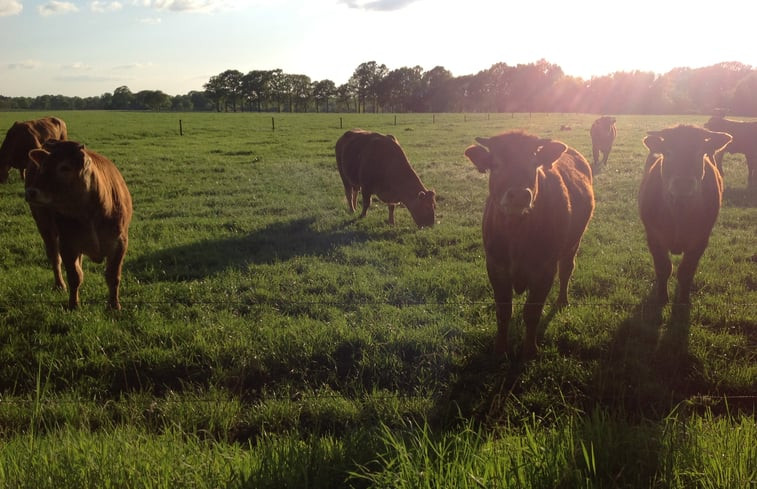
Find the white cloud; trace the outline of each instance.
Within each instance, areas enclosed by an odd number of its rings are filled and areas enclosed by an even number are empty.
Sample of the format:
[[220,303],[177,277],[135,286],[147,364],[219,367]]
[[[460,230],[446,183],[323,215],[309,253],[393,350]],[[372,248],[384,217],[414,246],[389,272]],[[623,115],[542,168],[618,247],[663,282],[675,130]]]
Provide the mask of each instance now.
[[152,67],[155,65],[151,62],[143,63],[136,62],[134,63],[126,64],[113,67],[114,70],[128,70],[143,69]]
[[148,17],[150,18],[145,18],[139,19],[139,22],[144,24],[155,25],[162,23],[162,19],[158,17]]
[[270,4],[275,4],[275,0],[132,0],[132,4],[161,11],[186,12],[214,12],[238,9],[245,7],[269,5]]
[[90,7],[91,11],[98,13],[113,12],[121,10],[123,8],[123,4],[118,1],[107,1],[95,0],[90,3]]
[[24,60],[19,62],[6,65],[7,68],[12,70],[19,69],[28,70],[32,70],[40,67],[41,63],[35,60]]
[[36,7],[41,16],[46,16],[76,12],[79,10],[73,3],[64,1],[52,0],[47,3]]
[[365,10],[386,11],[393,11],[402,9],[419,0],[341,0],[341,2],[352,8]]
[[64,65],[61,67],[65,70],[76,71],[88,71],[92,70],[92,66],[86,64],[81,62],[75,62],[71,64]]
[[23,9],[23,5],[17,0],[0,0],[0,17],[5,16],[16,15],[20,13]]

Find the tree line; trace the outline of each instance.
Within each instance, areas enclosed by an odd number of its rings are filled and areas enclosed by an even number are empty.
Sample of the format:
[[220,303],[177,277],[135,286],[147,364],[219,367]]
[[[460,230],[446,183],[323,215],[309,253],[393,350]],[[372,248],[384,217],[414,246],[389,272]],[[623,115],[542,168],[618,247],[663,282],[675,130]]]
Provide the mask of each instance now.
[[269,112],[565,112],[629,114],[709,113],[721,109],[732,115],[757,116],[757,71],[750,66],[737,62],[725,62],[702,68],[676,68],[662,75],[642,71],[618,72],[585,80],[579,77],[566,76],[559,66],[543,60],[512,66],[505,63],[497,63],[475,74],[456,77],[441,65],[427,71],[419,66],[389,70],[385,65],[372,61],[361,63],[346,83],[337,86],[331,79],[314,81],[305,75],[289,74],[280,69],[251,71],[246,74],[232,68],[211,77],[201,91],[192,91],[184,95],[170,96],[160,91],[148,90],[132,93],[127,86],[117,87],[114,92],[86,98],[46,95],[38,97],[0,97],[0,109],[34,109],[38,110],[87,109],[205,111],[232,112],[248,111]]

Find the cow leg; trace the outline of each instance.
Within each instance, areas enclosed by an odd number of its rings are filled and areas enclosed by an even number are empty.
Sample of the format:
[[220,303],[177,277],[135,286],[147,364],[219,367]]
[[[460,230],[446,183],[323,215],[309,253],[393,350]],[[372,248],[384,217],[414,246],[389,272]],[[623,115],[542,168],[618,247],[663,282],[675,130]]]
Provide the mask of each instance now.
[[662,304],[667,303],[669,299],[667,289],[667,284],[672,271],[672,264],[667,249],[663,248],[660,244],[648,239],[648,247],[652,256],[656,278],[657,299]]
[[599,161],[600,153],[598,148],[593,146],[592,150],[593,160],[593,167],[595,167],[596,168]]
[[577,247],[568,255],[563,257],[558,264],[559,270],[559,292],[556,307],[563,307],[568,305],[568,284],[575,267],[575,257],[578,247]]
[[699,246],[693,249],[685,251],[676,273],[678,281],[678,290],[676,298],[676,302],[683,304],[690,304],[690,292],[696,270],[700,259],[703,254],[706,247],[706,242],[703,246]]
[[362,211],[359,217],[362,218],[366,216],[367,211],[371,204],[371,200],[372,192],[365,189],[367,188],[362,188]]
[[608,150],[606,151],[605,151],[603,155],[602,166],[605,166],[607,163],[609,156],[610,151]]
[[53,215],[45,210],[31,208],[31,212],[43,241],[48,260],[52,267],[54,275],[55,288],[65,290],[66,286],[62,276],[61,265],[62,262],[60,254],[58,230]]
[[748,188],[757,188],[757,154],[752,154],[750,155],[746,155],[746,161],[748,169],[748,182],[747,184]]
[[553,273],[547,280],[547,278],[537,281],[537,284],[529,290],[527,301],[524,307],[524,313],[525,332],[522,357],[525,359],[530,359],[535,357],[538,349],[537,344],[537,331],[546,298],[549,292],[554,275]]
[[394,213],[396,206],[395,204],[388,204],[389,214],[388,218],[388,222],[391,226],[395,224],[394,217]]
[[119,298],[119,289],[121,278],[123,260],[127,249],[127,243],[125,240],[118,244],[115,251],[107,259],[105,271],[105,277],[109,290],[109,297],[108,304],[110,308],[117,310],[121,309]]
[[79,307],[79,290],[80,286],[83,281],[83,273],[81,265],[81,255],[76,253],[64,251],[63,249],[62,254],[62,260],[66,271],[69,289],[69,302],[68,307],[73,310]]
[[508,329],[512,314],[512,298],[513,292],[508,270],[489,263],[487,261],[487,271],[494,293],[496,319],[497,321],[497,332],[495,337],[494,350],[495,354],[502,355],[506,354],[508,349]]
[[357,207],[357,198],[359,187],[352,187],[351,190],[351,195],[349,204],[351,209],[351,213],[355,211]]

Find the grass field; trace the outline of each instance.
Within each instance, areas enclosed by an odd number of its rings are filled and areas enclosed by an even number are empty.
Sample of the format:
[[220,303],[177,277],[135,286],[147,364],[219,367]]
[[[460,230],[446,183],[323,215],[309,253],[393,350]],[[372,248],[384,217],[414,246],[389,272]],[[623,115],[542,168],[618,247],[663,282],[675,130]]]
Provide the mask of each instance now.
[[[606,169],[595,176],[596,212],[583,241],[570,289],[572,305],[558,312],[546,305],[538,359],[526,363],[517,360],[523,327],[517,303],[511,330],[512,359],[491,355],[495,324],[491,290],[485,272],[480,225],[488,182],[462,154],[475,138],[515,127],[565,141],[590,158],[589,126],[596,116],[575,114],[381,114],[266,114],[62,112],[70,137],[111,158],[124,174],[135,203],[121,292],[123,311],[107,311],[103,267],[86,260],[81,309],[66,311],[67,294],[57,291],[16,171],[0,194],[0,487],[25,488],[179,487],[218,488],[454,487],[459,488],[562,487],[753,488],[757,481],[757,194],[747,192],[744,156],[726,155],[724,205],[694,282],[691,310],[682,315],[668,306],[660,310],[649,301],[654,275],[635,199],[647,150],[641,143],[646,131],[682,122],[703,124],[706,116],[618,116],[618,138]],[[437,190],[438,225],[418,230],[406,209],[397,209],[395,226],[386,225],[387,206],[376,202],[362,221],[349,214],[332,152],[336,139],[352,126],[396,134],[424,184]],[[0,112],[0,129],[18,121],[50,114]]]

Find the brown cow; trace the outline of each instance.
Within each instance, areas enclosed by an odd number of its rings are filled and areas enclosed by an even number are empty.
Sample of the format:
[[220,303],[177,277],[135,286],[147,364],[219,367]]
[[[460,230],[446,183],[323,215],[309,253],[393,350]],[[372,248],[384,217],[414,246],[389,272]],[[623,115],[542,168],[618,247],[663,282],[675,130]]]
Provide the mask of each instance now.
[[594,121],[590,129],[590,134],[592,142],[593,163],[593,167],[597,172],[600,161],[600,152],[603,154],[600,165],[605,166],[617,134],[616,126],[615,125],[616,121],[615,117],[603,116]]
[[0,183],[6,183],[11,167],[18,169],[23,180],[26,167],[30,160],[28,154],[33,149],[40,148],[47,139],[67,140],[67,128],[64,121],[56,117],[46,117],[40,119],[14,123],[8,131],[0,149]]
[[657,131],[650,131],[644,142],[650,153],[641,184],[639,195],[639,206],[641,218],[646,232],[648,247],[653,259],[656,278],[657,299],[663,304],[668,302],[667,282],[673,270],[669,254],[684,254],[677,272],[678,290],[676,302],[686,304],[690,302],[690,288],[699,261],[706,247],[721,205],[722,191],[722,177],[711,160],[710,156],[730,142],[732,138],[729,134],[710,131],[704,128],[688,125],[681,125]]
[[45,144],[45,148],[32,150],[29,155],[33,162],[34,174],[26,189],[26,200],[31,206],[49,210],[54,213],[54,221],[59,233],[60,253],[66,271],[69,287],[69,308],[73,309],[79,306],[79,288],[83,278],[81,259],[83,253],[98,263],[106,259],[105,277],[109,290],[109,307],[120,310],[119,293],[122,265],[128,244],[128,229],[132,215],[132,199],[125,182],[114,164],[102,155],[86,149],[79,143],[70,141]]
[[365,217],[374,193],[379,199],[388,204],[389,212],[388,222],[394,225],[394,208],[399,203],[403,203],[408,209],[418,227],[433,226],[435,221],[435,192],[425,187],[411,166],[405,154],[394,136],[356,129],[345,132],[337,141],[335,149],[338,168],[343,184],[350,211],[354,212],[357,205],[357,192],[361,190],[363,207],[360,217]]
[[749,188],[753,188],[757,187],[757,121],[750,122],[729,120],[719,116],[714,116],[703,126],[712,131],[727,133],[731,135],[733,139],[729,145],[725,147],[723,151],[718,151],[714,156],[715,162],[722,175],[723,171],[722,164],[723,154],[727,152],[732,154],[737,153],[741,153],[745,155],[748,169],[748,179],[747,184]]
[[516,131],[508,132],[489,138],[475,138],[479,144],[468,147],[464,153],[481,173],[490,171],[488,196],[483,217],[483,241],[486,257],[487,270],[494,293],[498,329],[495,344],[495,352],[506,353],[508,326],[511,318],[513,289],[517,294],[529,290],[523,312],[526,329],[522,354],[527,358],[534,356],[537,349],[536,332],[546,298],[559,269],[559,293],[557,305],[562,306],[568,303],[567,287],[575,265],[575,257],[583,234],[593,213],[594,203],[591,168],[584,156],[564,143]]

